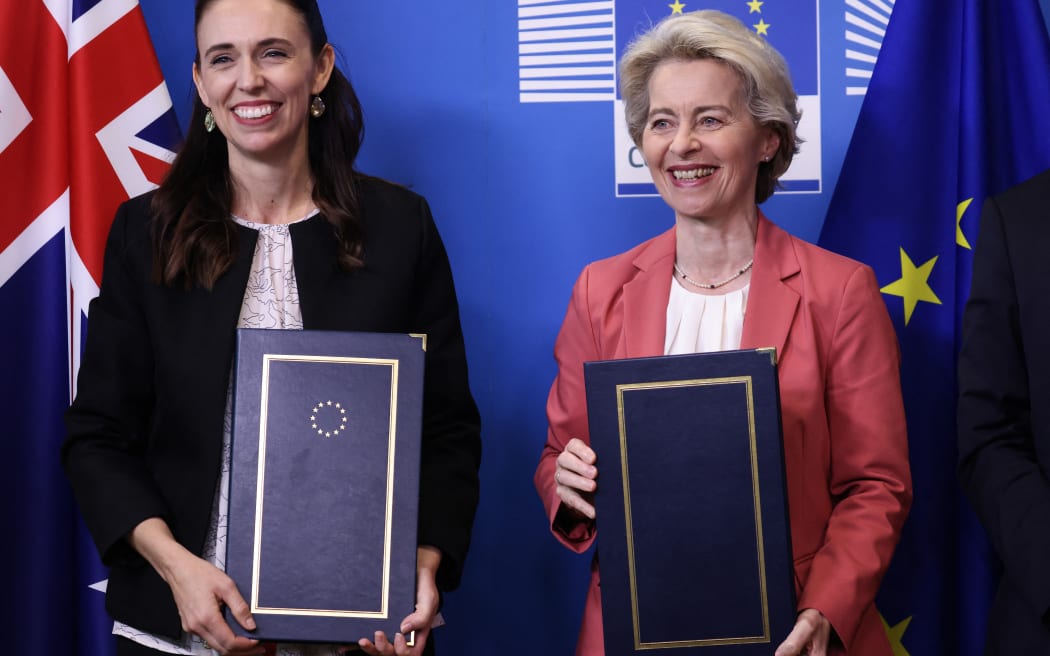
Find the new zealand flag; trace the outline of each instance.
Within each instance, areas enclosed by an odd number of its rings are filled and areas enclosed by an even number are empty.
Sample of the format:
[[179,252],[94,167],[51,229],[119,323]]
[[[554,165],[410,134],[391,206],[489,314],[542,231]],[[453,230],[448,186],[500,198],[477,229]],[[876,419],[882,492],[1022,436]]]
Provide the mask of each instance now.
[[0,3],[0,251],[0,304],[5,318],[0,326],[0,459],[5,465],[2,523],[14,536],[4,541],[7,596],[4,615],[6,649],[12,653],[67,653],[99,655],[112,653],[111,622],[104,617],[103,594],[106,574],[79,518],[59,463],[59,449],[64,433],[62,414],[72,397],[89,302],[98,292],[106,234],[119,202],[155,187],[169,166],[180,132],[137,0],[5,0]]

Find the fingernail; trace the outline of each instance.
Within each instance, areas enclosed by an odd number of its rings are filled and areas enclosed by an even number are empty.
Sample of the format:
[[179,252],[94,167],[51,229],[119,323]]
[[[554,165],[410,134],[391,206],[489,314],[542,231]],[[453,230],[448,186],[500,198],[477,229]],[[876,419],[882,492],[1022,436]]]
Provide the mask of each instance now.
[[246,627],[250,630],[254,630],[257,628],[253,617],[249,616],[246,621]]

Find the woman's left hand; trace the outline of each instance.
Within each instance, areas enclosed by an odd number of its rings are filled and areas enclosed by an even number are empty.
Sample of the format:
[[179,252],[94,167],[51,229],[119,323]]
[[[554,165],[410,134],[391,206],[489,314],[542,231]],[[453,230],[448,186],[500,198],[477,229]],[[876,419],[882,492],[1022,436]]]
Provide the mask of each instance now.
[[797,617],[795,626],[789,635],[780,646],[776,649],[775,656],[827,656],[831,630],[831,625],[823,614],[815,609],[809,608],[802,611]]
[[[416,610],[402,621],[399,632],[392,641],[382,632],[376,631],[373,642],[363,638],[358,644],[363,651],[372,656],[419,656],[425,647],[432,623],[438,609],[440,599],[436,584],[436,573],[441,560],[441,551],[435,547],[423,545],[417,548],[417,579]],[[407,645],[405,634],[415,630],[415,644],[412,648]]]

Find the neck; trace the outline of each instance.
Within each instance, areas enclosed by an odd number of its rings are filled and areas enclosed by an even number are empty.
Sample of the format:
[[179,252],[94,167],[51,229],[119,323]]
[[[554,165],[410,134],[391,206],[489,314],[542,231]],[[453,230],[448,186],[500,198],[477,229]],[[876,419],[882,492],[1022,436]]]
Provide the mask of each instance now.
[[258,223],[281,224],[295,221],[307,215],[315,206],[312,195],[314,185],[304,149],[299,157],[293,157],[278,164],[235,157],[231,152],[230,166],[233,189],[232,213]]
[[753,259],[758,219],[757,207],[752,207],[750,212],[720,220],[708,220],[677,216],[676,221],[676,263],[692,279],[704,282],[712,282],[724,279],[742,269]]

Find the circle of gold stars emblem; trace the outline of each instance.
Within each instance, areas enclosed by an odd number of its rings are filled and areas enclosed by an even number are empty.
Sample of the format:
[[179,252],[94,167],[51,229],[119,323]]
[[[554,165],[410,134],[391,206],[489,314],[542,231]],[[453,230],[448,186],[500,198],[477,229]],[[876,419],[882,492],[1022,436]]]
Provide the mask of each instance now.
[[341,431],[345,431],[347,424],[347,413],[340,403],[329,400],[320,402],[312,408],[310,417],[311,427],[321,436],[328,438],[339,435]]

